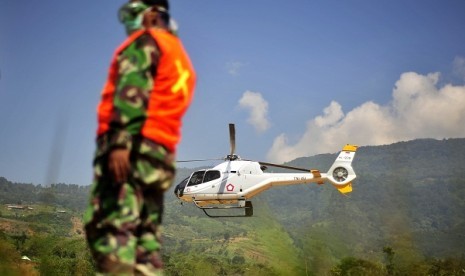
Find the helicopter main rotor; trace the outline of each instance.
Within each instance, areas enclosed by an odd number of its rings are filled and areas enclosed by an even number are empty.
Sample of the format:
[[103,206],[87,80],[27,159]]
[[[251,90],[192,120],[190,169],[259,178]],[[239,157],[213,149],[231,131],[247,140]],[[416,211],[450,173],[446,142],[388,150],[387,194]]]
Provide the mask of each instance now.
[[241,158],[235,154],[235,146],[236,142],[235,135],[235,124],[231,123],[229,125],[229,129],[230,147],[230,154],[225,157],[224,160],[234,161],[237,160],[241,160]]
[[309,172],[313,170],[308,169],[295,167],[291,166],[282,165],[266,162],[243,159],[242,159],[237,155],[235,153],[236,142],[235,135],[236,133],[235,128],[235,124],[231,123],[229,125],[230,147],[230,154],[223,159],[231,161],[240,160],[246,161],[257,162],[262,166],[269,166],[287,169],[300,171]]
[[198,159],[176,161],[179,162],[194,162],[209,161],[216,160],[235,161],[242,160],[244,161],[257,162],[262,166],[268,166],[281,168],[300,171],[309,172],[313,170],[309,169],[290,166],[271,163],[267,162],[251,160],[247,159],[241,159],[241,157],[235,154],[236,146],[236,137],[235,124],[230,122],[229,127],[230,153],[223,158]]

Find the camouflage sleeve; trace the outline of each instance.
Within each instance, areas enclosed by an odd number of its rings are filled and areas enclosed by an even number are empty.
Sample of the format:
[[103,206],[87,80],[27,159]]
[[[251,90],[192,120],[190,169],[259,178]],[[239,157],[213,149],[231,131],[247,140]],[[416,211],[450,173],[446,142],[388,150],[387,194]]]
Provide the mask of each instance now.
[[159,51],[155,41],[150,35],[146,34],[140,37],[132,43],[117,57],[118,67],[118,74],[114,99],[114,108],[110,125],[110,131],[109,144],[110,148],[131,148],[133,136],[139,134],[146,117],[149,97],[153,87],[153,78],[155,74],[159,58]]

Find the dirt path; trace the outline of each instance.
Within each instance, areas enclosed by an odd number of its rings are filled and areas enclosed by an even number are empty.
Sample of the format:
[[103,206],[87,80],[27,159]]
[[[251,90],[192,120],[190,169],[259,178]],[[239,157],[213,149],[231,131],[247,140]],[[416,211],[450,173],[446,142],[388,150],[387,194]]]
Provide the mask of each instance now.
[[73,226],[72,226],[70,234],[74,236],[74,235],[83,236],[84,236],[84,229],[82,221],[83,220],[79,217],[73,216],[72,218],[71,216],[71,221]]
[[39,276],[40,274],[36,268],[37,264],[34,262],[26,261],[22,260],[19,264],[20,270],[22,274],[22,275],[33,276]]
[[30,235],[34,233],[33,232],[29,227],[28,223],[26,222],[16,220],[12,219],[0,218],[0,230],[3,231],[8,234],[19,235],[23,234],[24,232],[26,235]]

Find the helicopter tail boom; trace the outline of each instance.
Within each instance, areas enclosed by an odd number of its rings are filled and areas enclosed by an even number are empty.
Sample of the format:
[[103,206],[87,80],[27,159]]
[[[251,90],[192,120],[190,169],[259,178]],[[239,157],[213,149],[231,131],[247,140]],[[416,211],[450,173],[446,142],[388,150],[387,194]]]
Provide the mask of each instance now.
[[333,185],[339,191],[344,194],[348,193],[352,191],[352,187],[351,182],[357,177],[352,167],[352,162],[355,156],[355,153],[357,149],[357,146],[347,144],[342,150],[329,170],[327,174],[327,178]]

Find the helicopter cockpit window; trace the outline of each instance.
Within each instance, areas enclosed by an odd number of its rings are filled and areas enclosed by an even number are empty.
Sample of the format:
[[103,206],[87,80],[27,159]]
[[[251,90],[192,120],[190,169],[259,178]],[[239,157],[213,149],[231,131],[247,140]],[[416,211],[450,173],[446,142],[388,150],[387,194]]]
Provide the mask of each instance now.
[[192,174],[192,175],[187,186],[192,186],[201,184],[205,182],[207,182],[220,178],[221,176],[220,172],[216,170],[211,170],[213,171],[198,171]]
[[198,172],[193,173],[191,177],[187,186],[192,186],[197,185],[202,183],[205,173],[205,171],[196,171]]
[[213,171],[207,171],[204,178],[203,182],[206,182],[214,180],[220,178],[220,172],[215,170],[211,170]]
[[186,185],[189,179],[189,177],[186,178],[180,182],[177,186],[179,186],[181,188],[185,188]]

